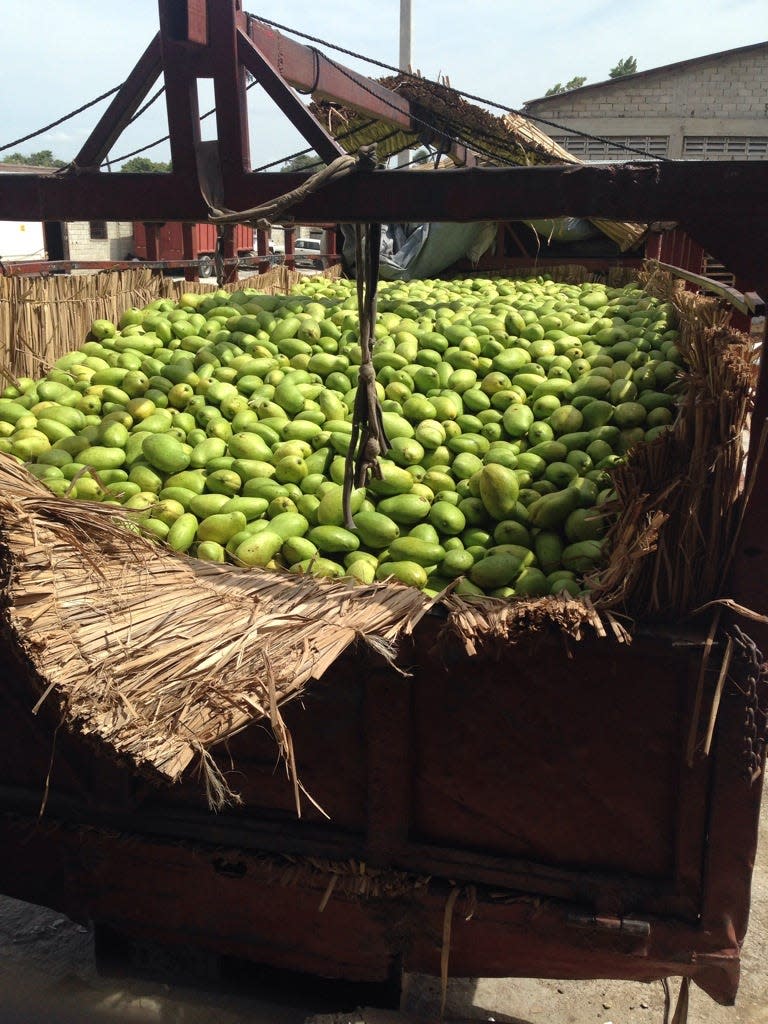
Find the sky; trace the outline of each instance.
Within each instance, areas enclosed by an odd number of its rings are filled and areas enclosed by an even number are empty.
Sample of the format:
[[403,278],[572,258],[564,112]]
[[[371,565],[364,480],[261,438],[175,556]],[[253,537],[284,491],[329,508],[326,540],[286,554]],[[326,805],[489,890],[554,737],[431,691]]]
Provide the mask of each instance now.
[[[428,78],[447,75],[454,87],[514,108],[544,93],[552,84],[585,74],[588,83],[603,81],[619,59],[634,55],[641,70],[765,40],[765,0],[552,0],[540,6],[527,0],[412,0],[412,66]],[[2,35],[0,43],[0,147],[51,122],[123,81],[158,28],[157,0],[36,0],[33,6],[19,0],[0,0]],[[383,62],[398,64],[400,0],[344,0],[320,4],[306,0],[244,0],[244,9]],[[289,155],[307,144],[257,87],[248,92],[252,167]],[[106,101],[16,148],[24,153],[50,148],[62,160],[74,157],[106,105]],[[163,101],[159,99],[117,142],[110,155],[115,159],[168,133]],[[321,46],[336,60],[373,77],[384,72]],[[165,143],[144,154],[154,160],[168,160],[169,149]],[[212,95],[205,82],[200,89],[201,111],[213,106]],[[203,138],[215,138],[215,118],[204,121]]]

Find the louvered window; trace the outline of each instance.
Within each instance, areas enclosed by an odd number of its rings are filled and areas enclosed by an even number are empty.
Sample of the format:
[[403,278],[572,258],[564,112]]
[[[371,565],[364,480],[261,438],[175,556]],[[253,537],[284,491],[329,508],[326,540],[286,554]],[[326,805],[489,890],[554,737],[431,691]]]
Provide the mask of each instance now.
[[768,159],[768,136],[689,136],[684,138],[683,147],[683,159],[716,159],[763,160]]
[[630,146],[651,157],[664,157],[668,153],[669,136],[606,136],[599,140],[576,136],[553,136],[554,140],[574,155],[586,161],[624,161],[638,158],[638,154],[619,147]]

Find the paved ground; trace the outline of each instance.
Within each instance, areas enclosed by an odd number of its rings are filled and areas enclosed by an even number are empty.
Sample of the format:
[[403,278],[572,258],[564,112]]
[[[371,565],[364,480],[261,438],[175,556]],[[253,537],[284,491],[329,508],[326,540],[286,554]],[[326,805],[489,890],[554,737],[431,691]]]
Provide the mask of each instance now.
[[[439,984],[433,979],[410,975],[406,980],[402,1012],[369,1010],[352,1012],[365,998],[364,993],[342,994],[337,988],[300,992],[295,987],[255,991],[223,987],[192,989],[98,976],[94,963],[92,938],[88,930],[49,910],[0,897],[0,1024],[176,1024],[360,1024],[407,1024],[436,1021],[439,1011]],[[662,986],[607,982],[561,982],[503,979],[458,980],[450,984],[446,1017],[455,1020],[497,1021],[501,1024],[661,1024],[663,1007]],[[720,1008],[694,987],[689,1024],[768,1024],[768,792],[764,804],[760,854],[754,878],[752,920],[743,955],[743,979],[737,1007]]]

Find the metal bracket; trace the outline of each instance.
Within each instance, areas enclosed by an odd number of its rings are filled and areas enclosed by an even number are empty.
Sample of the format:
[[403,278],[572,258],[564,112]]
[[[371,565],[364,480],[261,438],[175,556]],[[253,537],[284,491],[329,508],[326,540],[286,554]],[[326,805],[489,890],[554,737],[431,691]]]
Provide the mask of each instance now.
[[640,941],[649,939],[651,930],[649,922],[641,920],[600,915],[583,914],[572,912],[567,916],[567,923],[569,927],[586,930],[603,934],[625,937]]

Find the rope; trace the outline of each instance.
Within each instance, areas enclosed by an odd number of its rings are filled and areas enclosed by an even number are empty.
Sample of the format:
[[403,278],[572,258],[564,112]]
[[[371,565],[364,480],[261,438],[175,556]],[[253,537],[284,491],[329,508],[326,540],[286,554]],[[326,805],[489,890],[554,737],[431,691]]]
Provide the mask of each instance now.
[[135,122],[146,110],[150,108],[165,91],[165,86],[163,85],[138,109],[130,119],[128,123],[131,124]]
[[204,197],[211,211],[209,221],[215,225],[249,222],[261,229],[267,229],[275,222],[284,221],[283,213],[329,183],[342,179],[357,170],[372,170],[375,165],[375,146],[363,146],[356,155],[346,154],[338,157],[289,193],[250,209],[238,212],[218,210],[203,191]]
[[381,224],[370,223],[364,226],[356,224],[356,274],[360,343],[362,355],[354,406],[350,442],[345,463],[342,502],[345,529],[356,530],[351,509],[352,486],[363,487],[369,474],[379,479],[382,475],[378,457],[386,454],[390,446],[384,427],[381,407],[376,390],[376,373],[372,362],[381,238]]
[[111,89],[85,104],[69,113],[34,132],[12,141],[0,147],[0,152],[3,152],[13,147],[45,133],[47,131],[61,124],[105,99],[117,92],[121,88],[122,84]]
[[217,240],[214,255],[214,264],[218,286],[221,288],[225,282],[226,271],[225,271],[224,248],[226,229],[224,225],[217,225]]
[[[614,148],[640,155],[646,158],[662,162],[672,162],[668,157],[653,157],[644,150],[603,137],[579,130],[568,126],[462,90],[451,87],[452,91],[465,99],[519,116],[530,121],[540,123],[592,141],[601,142]],[[427,84],[441,86],[441,83],[407,71],[328,41],[287,26],[262,16],[248,13],[248,18],[323,46],[404,77]]]

